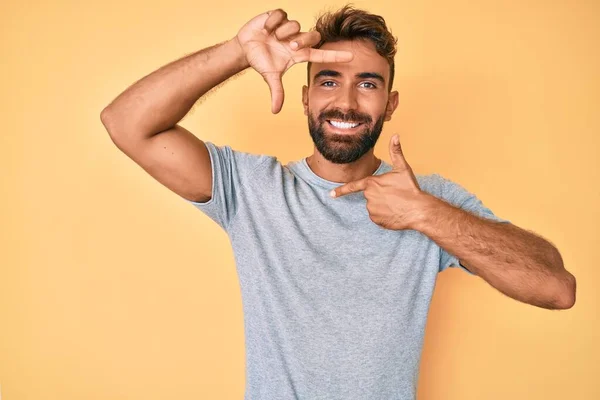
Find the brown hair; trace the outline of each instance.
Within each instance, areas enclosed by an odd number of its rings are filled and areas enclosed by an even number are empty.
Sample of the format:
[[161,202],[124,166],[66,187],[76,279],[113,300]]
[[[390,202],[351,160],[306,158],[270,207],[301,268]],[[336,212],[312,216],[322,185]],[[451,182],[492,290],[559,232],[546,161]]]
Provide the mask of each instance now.
[[[388,90],[391,91],[394,78],[394,57],[396,53],[396,48],[397,40],[388,28],[383,17],[369,13],[363,10],[357,9],[351,5],[347,5],[333,13],[329,12],[321,15],[317,20],[315,26],[312,30],[318,31],[321,35],[321,41],[314,48],[320,48],[325,42],[333,42],[345,40],[369,40],[374,43],[377,53],[386,59],[390,65],[390,78]],[[308,79],[310,83],[310,72],[311,63],[308,63],[307,69]]]

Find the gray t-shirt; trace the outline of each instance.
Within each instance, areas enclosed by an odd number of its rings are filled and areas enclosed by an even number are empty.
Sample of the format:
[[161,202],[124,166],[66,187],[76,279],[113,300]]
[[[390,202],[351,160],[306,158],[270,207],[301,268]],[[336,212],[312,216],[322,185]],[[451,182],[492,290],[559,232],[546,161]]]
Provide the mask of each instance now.
[[[204,203],[190,202],[221,226],[228,234],[234,254],[243,303],[246,361],[246,400],[415,400],[426,319],[438,273],[451,266],[462,268],[458,259],[441,248],[424,234],[414,230],[388,230],[370,221],[363,192],[353,193],[333,200],[327,193],[341,184],[323,179],[312,172],[305,159],[282,165],[276,157],[246,153],[206,142],[212,162],[213,193],[211,199]],[[437,174],[416,176],[421,189],[456,206],[488,219],[509,222],[495,216],[478,198],[455,183]],[[392,166],[383,160],[375,176],[390,171]]]

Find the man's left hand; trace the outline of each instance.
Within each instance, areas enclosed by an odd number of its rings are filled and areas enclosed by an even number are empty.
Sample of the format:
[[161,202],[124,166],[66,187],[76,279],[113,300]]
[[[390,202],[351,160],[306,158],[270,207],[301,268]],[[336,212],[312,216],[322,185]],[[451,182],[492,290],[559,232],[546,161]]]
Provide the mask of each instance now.
[[338,187],[331,192],[332,197],[338,197],[363,190],[367,202],[366,206],[371,220],[384,228],[394,230],[413,229],[414,223],[418,221],[422,214],[423,204],[427,196],[425,192],[421,191],[416,178],[411,168],[408,164],[403,154],[398,135],[396,134],[391,139],[389,148],[393,169],[388,173],[366,177],[362,179],[350,182]]

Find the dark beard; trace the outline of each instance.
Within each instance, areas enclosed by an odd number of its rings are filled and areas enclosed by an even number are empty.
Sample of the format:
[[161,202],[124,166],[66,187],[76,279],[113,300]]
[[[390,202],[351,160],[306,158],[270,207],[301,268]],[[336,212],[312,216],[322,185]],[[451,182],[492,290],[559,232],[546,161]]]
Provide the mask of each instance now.
[[[369,115],[356,113],[352,111],[345,115],[338,110],[331,110],[320,114],[318,118],[318,122],[314,120],[309,111],[308,121],[309,131],[315,145],[320,154],[327,160],[333,163],[340,164],[350,163],[357,160],[374,147],[381,133],[384,121],[384,113],[379,117],[374,125],[371,128],[372,119]],[[324,131],[324,125],[331,119],[346,121],[362,122],[363,131],[354,135],[326,134]]]

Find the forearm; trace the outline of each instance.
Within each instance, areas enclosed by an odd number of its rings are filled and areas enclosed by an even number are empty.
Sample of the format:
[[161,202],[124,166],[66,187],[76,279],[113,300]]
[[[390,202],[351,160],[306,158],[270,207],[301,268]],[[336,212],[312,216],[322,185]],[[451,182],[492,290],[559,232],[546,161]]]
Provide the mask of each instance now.
[[415,228],[429,237],[448,252],[456,256],[466,267],[503,293],[519,301],[545,308],[569,308],[575,300],[575,278],[565,270],[561,256],[557,249],[544,239],[511,224],[501,223],[481,218],[434,197],[426,194],[419,220],[414,223]]
[[199,51],[164,66],[138,81],[123,92],[102,111],[102,119],[109,128],[110,134],[151,136],[174,126],[186,115],[199,98],[213,88],[249,66],[241,48],[235,38],[228,41]]

